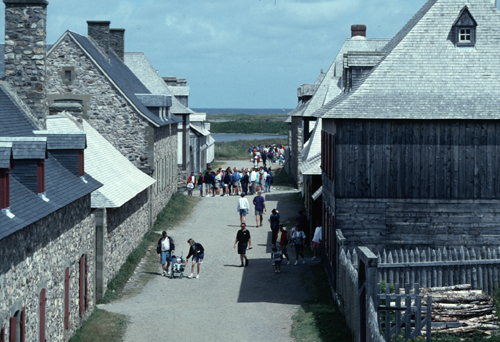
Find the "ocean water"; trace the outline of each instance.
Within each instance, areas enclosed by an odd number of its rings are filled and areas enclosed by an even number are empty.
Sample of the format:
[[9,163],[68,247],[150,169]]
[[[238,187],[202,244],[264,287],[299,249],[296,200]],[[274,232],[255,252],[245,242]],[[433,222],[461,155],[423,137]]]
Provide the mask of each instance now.
[[272,139],[285,139],[288,137],[285,135],[274,135],[252,134],[239,134],[229,133],[221,134],[216,133],[211,135],[214,139],[217,142],[227,142],[241,140],[251,140]]
[[213,114],[229,113],[234,114],[276,114],[278,113],[283,114],[287,114],[294,109],[279,108],[263,109],[256,109],[252,108],[248,109],[244,108],[193,108],[191,109],[197,112],[204,113],[208,115]]

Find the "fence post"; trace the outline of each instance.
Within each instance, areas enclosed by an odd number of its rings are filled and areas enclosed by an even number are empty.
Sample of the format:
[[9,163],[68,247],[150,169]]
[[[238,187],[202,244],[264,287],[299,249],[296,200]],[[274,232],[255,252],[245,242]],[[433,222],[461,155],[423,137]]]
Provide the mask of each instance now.
[[358,330],[359,342],[367,342],[367,336],[368,316],[370,299],[374,299],[377,285],[377,270],[378,260],[376,255],[367,247],[356,247],[356,253],[358,257],[358,297],[359,303],[358,307],[359,313],[359,323]]

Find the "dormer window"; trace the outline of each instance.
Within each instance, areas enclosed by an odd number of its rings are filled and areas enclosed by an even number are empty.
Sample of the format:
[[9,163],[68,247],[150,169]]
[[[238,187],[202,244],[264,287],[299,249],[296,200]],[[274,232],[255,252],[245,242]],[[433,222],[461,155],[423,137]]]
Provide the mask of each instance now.
[[458,47],[474,47],[476,40],[476,30],[477,24],[476,22],[470,13],[466,5],[461,11],[458,17],[453,26],[453,31],[455,38],[455,45]]

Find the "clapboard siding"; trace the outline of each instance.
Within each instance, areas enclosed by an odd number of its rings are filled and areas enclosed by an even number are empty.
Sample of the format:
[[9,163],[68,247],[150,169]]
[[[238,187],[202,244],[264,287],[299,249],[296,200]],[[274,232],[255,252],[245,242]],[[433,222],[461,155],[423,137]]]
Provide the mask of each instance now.
[[435,120],[335,120],[336,129],[335,144],[335,168],[336,182],[335,197],[340,198],[399,198],[462,199],[500,199],[500,184],[497,180],[500,170],[496,155],[500,151],[497,139],[500,123],[493,121],[477,121],[467,120],[457,121]]
[[498,246],[497,237],[500,233],[500,200],[432,200],[410,199],[342,199],[336,198],[336,229],[340,229],[349,244],[368,246],[377,250],[381,248],[401,248],[453,246]]

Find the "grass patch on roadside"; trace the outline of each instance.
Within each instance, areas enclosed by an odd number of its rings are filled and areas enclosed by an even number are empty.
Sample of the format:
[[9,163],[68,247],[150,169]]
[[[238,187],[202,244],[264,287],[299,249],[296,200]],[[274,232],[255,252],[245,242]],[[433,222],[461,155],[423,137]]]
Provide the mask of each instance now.
[[[272,170],[274,177],[272,187],[278,187],[282,190],[286,190],[297,189],[297,183],[294,178],[290,175],[284,170],[280,173],[281,167],[274,166],[273,165]],[[300,199],[302,201],[301,196]]]
[[98,301],[98,304],[107,303],[120,298],[123,296],[123,290],[126,284],[133,274],[138,264],[144,257],[148,250],[154,249],[154,253],[150,253],[155,255],[156,251],[156,244],[159,237],[156,231],[168,230],[174,227],[191,215],[192,210],[200,200],[198,197],[181,195],[175,192],[167,205],[158,215],[152,230],[148,231],[144,236],[141,242],[127,258],[126,261],[112,280],[108,283],[107,290],[103,299]]
[[249,160],[250,156],[248,150],[249,146],[264,145],[268,146],[274,144],[287,144],[286,139],[280,139],[278,138],[274,139],[250,140],[241,140],[229,142],[215,142],[215,160]]
[[126,316],[95,308],[91,315],[84,323],[81,328],[77,330],[75,334],[71,337],[70,342],[92,342],[97,341],[118,342],[122,340],[128,320]]
[[293,317],[294,322],[292,326],[291,336],[298,342],[328,341],[343,342],[352,342],[352,336],[344,320],[333,299],[330,285],[322,263],[310,266],[312,275],[304,271],[303,280],[307,291],[310,295],[309,299],[305,302]]
[[246,134],[261,133],[286,135],[288,131],[288,124],[284,122],[288,116],[287,114],[261,114],[257,115],[247,114],[214,114],[207,116],[207,121],[210,122],[210,129],[211,133],[242,133]]

